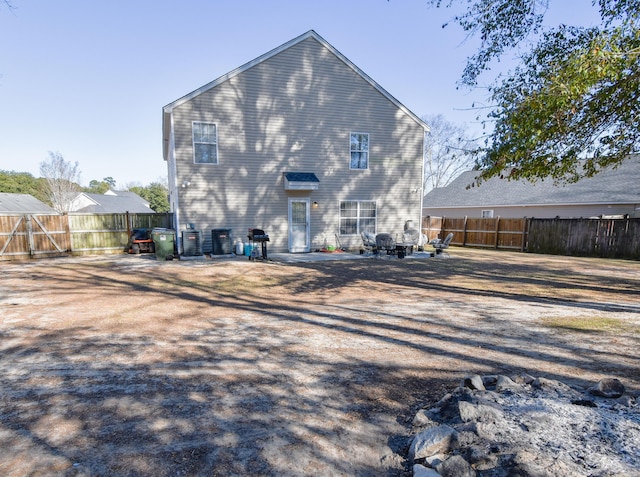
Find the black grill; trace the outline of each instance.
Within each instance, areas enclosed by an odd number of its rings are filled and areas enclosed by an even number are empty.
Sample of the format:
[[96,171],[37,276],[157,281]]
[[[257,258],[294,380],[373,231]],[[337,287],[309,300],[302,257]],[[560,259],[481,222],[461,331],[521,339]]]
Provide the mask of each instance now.
[[[268,234],[265,234],[264,230],[255,228],[249,228],[247,238],[248,236],[249,241],[253,243],[252,255],[248,258],[251,260],[260,259],[264,260],[268,260],[267,255],[267,244],[270,240]],[[256,243],[260,243],[261,247],[260,248],[261,256],[258,255]]]

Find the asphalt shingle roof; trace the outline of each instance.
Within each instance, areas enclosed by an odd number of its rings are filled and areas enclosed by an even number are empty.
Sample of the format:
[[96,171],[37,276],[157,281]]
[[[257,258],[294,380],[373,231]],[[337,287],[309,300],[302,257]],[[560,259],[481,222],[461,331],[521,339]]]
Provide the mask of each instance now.
[[5,193],[0,193],[0,212],[11,213],[57,213],[54,209],[29,194]]
[[531,182],[525,180],[511,181],[497,177],[482,182],[480,186],[473,186],[478,171],[465,171],[447,186],[435,189],[426,194],[424,200],[424,207],[455,207],[549,205],[606,204],[640,204],[640,155],[632,157],[620,164],[618,168],[610,168],[590,178],[586,178],[574,183],[557,185],[550,179]]
[[98,204],[86,206],[75,211],[77,212],[104,213],[153,213],[153,210],[148,207],[148,203],[134,192],[126,191],[116,191],[117,195],[85,193],[85,195]]

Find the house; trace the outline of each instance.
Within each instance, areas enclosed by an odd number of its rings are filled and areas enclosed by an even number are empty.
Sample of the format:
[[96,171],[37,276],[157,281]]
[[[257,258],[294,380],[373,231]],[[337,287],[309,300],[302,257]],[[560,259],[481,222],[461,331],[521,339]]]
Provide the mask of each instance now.
[[478,171],[464,172],[447,186],[435,189],[424,196],[423,216],[450,217],[485,217],[520,218],[524,217],[547,218],[578,218],[627,216],[640,219],[640,154],[629,157],[616,168],[608,168],[592,177],[582,179],[578,182],[563,185],[555,184],[552,179],[533,182],[523,180],[511,181],[495,177],[483,182],[479,186],[474,184]]
[[28,194],[10,193],[0,193],[0,213],[9,213],[7,214],[18,213],[45,214],[58,214],[55,210],[41,201]]
[[429,126],[314,31],[309,31],[165,106],[163,110],[163,154],[168,166],[170,201],[177,231],[184,230],[189,223],[204,233],[203,251],[211,251],[211,234],[214,229],[231,229],[232,241],[247,241],[248,228],[263,229],[270,238],[269,248],[275,251],[306,252],[332,245],[353,248],[361,246],[361,231],[399,233],[408,219],[418,223],[421,217],[421,192],[424,135]]
[[81,193],[73,200],[70,211],[72,212],[91,213],[155,213],[149,206],[149,203],[133,192],[127,191],[113,191],[109,190],[105,194],[85,193]]

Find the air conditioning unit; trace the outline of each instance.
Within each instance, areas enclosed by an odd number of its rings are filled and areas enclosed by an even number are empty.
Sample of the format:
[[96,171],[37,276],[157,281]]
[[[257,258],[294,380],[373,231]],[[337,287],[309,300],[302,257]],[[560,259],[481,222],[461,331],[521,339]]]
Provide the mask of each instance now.
[[231,239],[232,229],[214,229],[211,231],[212,237],[212,255],[226,255],[232,253],[232,244]]
[[182,230],[182,236],[183,256],[203,256],[202,245],[203,242],[202,237],[202,231],[198,230]]

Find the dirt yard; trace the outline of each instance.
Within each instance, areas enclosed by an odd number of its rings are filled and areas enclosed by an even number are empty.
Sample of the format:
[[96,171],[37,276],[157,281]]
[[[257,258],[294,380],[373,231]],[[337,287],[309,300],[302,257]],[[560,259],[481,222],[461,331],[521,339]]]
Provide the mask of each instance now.
[[629,261],[584,259],[452,248],[451,259],[361,260],[291,264],[250,262],[246,260],[159,263],[148,256],[108,256],[0,263],[0,476],[300,476],[410,476],[406,456],[410,423],[417,409],[438,399],[469,373],[494,374],[528,373],[585,387],[604,377],[618,377],[629,389],[640,390],[640,263]]

